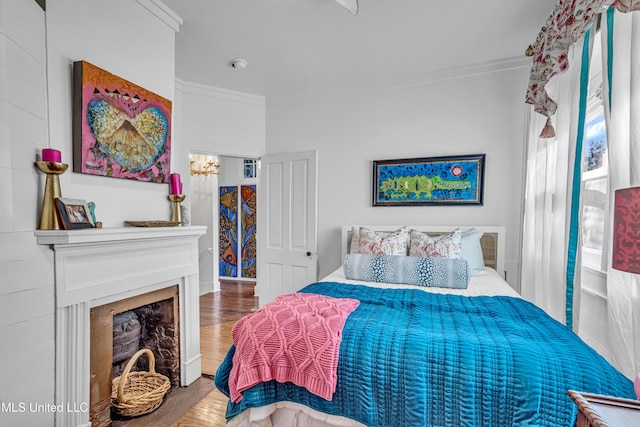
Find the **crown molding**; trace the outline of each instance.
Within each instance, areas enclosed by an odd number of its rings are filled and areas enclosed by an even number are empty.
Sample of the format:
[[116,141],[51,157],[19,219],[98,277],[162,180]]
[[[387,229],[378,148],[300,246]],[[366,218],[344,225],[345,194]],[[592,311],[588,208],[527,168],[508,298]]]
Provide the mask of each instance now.
[[136,2],[142,6],[162,21],[176,32],[178,32],[180,27],[183,23],[183,19],[174,12],[160,0],[136,0]]
[[204,96],[217,98],[231,101],[244,103],[261,106],[265,106],[266,102],[264,96],[246,93],[212,86],[191,82],[189,82],[176,78],[176,83],[175,88],[181,92]]
[[351,80],[335,85],[320,86],[308,89],[285,91],[271,95],[274,96],[290,96],[303,93],[308,94],[342,91],[375,91],[388,89],[427,85],[445,81],[477,77],[478,76],[520,69],[531,69],[531,59],[523,56],[503,58],[485,62],[453,67],[432,71],[410,74],[382,79],[355,81]]
[[[387,79],[355,82],[349,82],[348,84],[289,91],[273,94],[273,96],[287,96],[298,93],[314,93],[349,90],[378,90],[388,88],[399,88],[431,84],[444,81],[468,78],[484,75],[520,69],[529,69],[531,65],[531,59],[527,57],[517,56],[485,62],[427,72],[401,76]],[[207,85],[183,80],[176,78],[176,90],[187,93],[264,106],[266,97]]]
[[407,75],[376,82],[370,82],[370,86],[375,86],[379,88],[388,87],[407,87],[419,85],[431,84],[444,81],[468,78],[489,74],[524,68],[530,68],[531,64],[531,58],[518,56],[516,57],[509,57],[491,61],[444,69],[411,75]]

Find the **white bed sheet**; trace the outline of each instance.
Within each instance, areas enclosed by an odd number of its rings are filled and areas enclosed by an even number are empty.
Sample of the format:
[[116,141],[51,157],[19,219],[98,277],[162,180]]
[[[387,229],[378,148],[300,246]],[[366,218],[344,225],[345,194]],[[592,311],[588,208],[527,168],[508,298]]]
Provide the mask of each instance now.
[[[227,422],[227,427],[343,427],[366,427],[362,424],[347,418],[325,414],[293,402],[278,402],[278,403],[258,408],[249,408]],[[342,266],[319,281],[366,285],[379,288],[414,288],[427,292],[443,294],[455,294],[469,296],[500,296],[521,297],[518,293],[502,278],[496,270],[486,267],[480,272],[471,277],[467,289],[455,289],[431,287],[423,287],[414,285],[367,282],[347,279]]]

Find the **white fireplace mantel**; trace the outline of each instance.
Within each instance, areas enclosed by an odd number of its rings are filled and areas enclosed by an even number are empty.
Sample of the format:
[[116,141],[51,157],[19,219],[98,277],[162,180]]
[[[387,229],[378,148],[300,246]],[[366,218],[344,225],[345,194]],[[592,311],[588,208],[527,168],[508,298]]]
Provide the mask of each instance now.
[[[56,405],[79,407],[89,404],[90,364],[90,308],[175,285],[179,287],[181,386],[189,385],[201,376],[199,322],[198,238],[206,233],[206,226],[147,228],[135,227],[69,230],[39,230],[35,232],[38,244],[49,245],[54,252],[56,313]],[[89,412],[56,412],[56,426],[90,426]]]

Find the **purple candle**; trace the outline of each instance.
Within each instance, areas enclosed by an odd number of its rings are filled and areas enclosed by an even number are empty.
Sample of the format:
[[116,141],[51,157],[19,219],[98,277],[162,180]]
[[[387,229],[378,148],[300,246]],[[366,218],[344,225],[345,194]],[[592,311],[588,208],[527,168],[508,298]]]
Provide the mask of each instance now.
[[176,173],[174,173],[170,175],[170,190],[171,194],[181,194],[182,189],[181,188],[181,184],[180,175]]
[[61,161],[61,152],[58,150],[48,148],[44,148],[42,151],[42,161],[52,162],[56,162],[60,163]]

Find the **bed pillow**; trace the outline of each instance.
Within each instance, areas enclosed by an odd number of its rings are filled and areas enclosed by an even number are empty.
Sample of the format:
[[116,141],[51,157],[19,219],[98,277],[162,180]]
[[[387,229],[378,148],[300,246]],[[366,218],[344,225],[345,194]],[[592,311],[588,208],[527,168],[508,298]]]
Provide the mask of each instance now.
[[366,255],[407,255],[407,250],[408,232],[407,227],[403,227],[397,230],[385,237],[382,237],[372,230],[365,227],[360,227],[359,232],[358,253]]
[[461,238],[461,229],[455,229],[452,233],[435,237],[431,237],[427,234],[419,231],[412,230],[410,236],[410,243],[409,256],[424,257],[439,257],[457,259],[462,259]]
[[344,270],[347,279],[381,283],[407,284],[420,286],[459,289],[466,289],[468,285],[468,269],[467,262],[462,259],[414,257],[407,256],[372,255],[356,254],[349,254],[345,257]]
[[[351,242],[349,248],[349,253],[355,253],[355,254],[359,253],[359,230],[364,227],[355,226],[351,226]],[[391,235],[394,232],[380,231],[375,231],[375,234],[380,237],[385,238]],[[409,243],[409,234],[407,231],[406,236],[406,245],[407,253],[408,255]]]
[[[357,226],[352,226],[351,236],[351,242],[350,246],[349,253],[359,253],[359,235],[361,227]],[[376,231],[375,234],[380,237],[384,238],[390,236],[391,232]],[[408,249],[408,243],[407,246]]]
[[461,233],[461,244],[462,258],[467,261],[469,268],[469,276],[473,275],[481,271],[485,267],[483,254],[480,240],[483,235],[484,234],[475,228],[472,228]]
[[351,242],[350,246],[349,253],[359,253],[359,227],[355,226],[351,226]]

